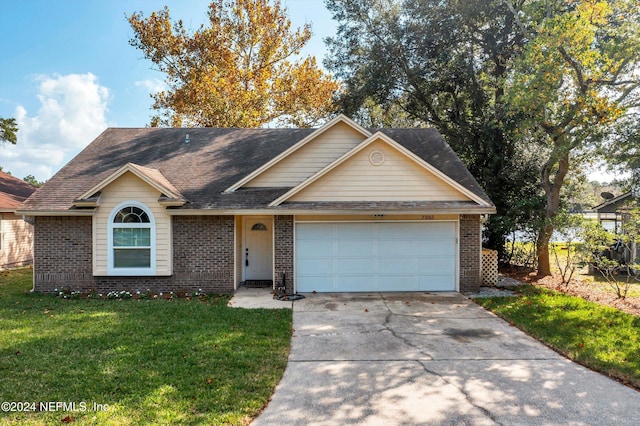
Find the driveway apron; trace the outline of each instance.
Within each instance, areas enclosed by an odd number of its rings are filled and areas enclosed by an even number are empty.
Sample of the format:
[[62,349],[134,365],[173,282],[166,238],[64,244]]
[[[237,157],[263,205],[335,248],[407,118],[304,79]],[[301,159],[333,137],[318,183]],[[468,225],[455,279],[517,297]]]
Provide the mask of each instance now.
[[345,424],[398,425],[428,424],[447,425],[640,425],[640,393],[569,361],[458,293],[365,293],[361,294],[309,294],[306,299],[294,302],[292,348],[285,373],[266,409],[255,421],[253,425],[341,425]]

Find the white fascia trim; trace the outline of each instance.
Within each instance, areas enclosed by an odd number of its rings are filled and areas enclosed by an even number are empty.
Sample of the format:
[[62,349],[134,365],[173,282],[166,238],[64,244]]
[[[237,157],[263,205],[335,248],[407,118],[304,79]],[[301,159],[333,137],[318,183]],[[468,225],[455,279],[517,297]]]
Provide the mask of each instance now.
[[181,195],[176,193],[153,180],[137,169],[134,163],[128,163],[121,167],[99,183],[81,195],[78,199],[83,199],[88,198],[108,185],[127,172],[131,172],[140,179],[163,194],[176,199],[182,198]]
[[16,210],[15,213],[16,215],[35,216],[93,216],[95,212],[95,208],[90,210]]
[[428,215],[432,214],[436,215],[457,214],[496,214],[496,208],[489,206],[485,207],[481,206],[467,208],[437,209],[390,210],[354,209],[329,209],[325,210],[311,209],[289,209],[285,210],[263,209],[240,210],[234,209],[211,210],[207,209],[177,210],[167,210],[167,214],[171,216],[233,216],[237,215],[242,216],[254,216],[258,215],[265,216],[314,215],[356,215],[371,214],[402,215],[407,214],[411,215],[420,214]]
[[487,203],[475,194],[465,188],[457,182],[446,175],[433,166],[416,155],[385,134],[379,131],[327,166],[269,204],[269,207],[275,207],[281,204],[310,185],[371,144],[376,141],[381,140],[406,156],[420,166],[433,174],[481,206],[486,207],[490,207]]
[[256,177],[308,143],[338,123],[344,123],[360,133],[365,137],[370,137],[371,133],[366,129],[344,115],[341,114],[336,117],[289,148],[279,155],[263,165],[228,188],[223,192],[228,193],[233,192],[241,187]]

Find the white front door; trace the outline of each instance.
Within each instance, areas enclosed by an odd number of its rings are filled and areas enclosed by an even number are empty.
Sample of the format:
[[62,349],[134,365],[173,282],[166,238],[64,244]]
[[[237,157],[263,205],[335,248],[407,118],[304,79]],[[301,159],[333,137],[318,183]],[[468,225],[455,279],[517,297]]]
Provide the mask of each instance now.
[[243,246],[242,250],[243,274],[244,280],[273,280],[273,221],[271,217],[245,217],[243,220]]

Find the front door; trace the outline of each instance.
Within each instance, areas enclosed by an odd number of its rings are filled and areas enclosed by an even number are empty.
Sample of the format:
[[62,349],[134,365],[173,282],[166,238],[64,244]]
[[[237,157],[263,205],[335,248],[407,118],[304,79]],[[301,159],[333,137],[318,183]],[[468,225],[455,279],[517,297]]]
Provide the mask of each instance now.
[[273,221],[271,217],[245,217],[243,220],[243,247],[242,252],[243,256],[242,263],[243,261],[244,280],[273,280]]

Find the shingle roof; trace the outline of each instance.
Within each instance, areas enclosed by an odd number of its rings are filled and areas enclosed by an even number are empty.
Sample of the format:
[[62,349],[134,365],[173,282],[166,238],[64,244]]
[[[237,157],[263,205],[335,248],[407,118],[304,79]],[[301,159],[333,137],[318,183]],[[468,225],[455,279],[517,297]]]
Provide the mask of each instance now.
[[[247,188],[224,194],[224,190],[313,132],[316,129],[231,129],[209,128],[143,128],[135,129],[109,128],[65,166],[38,191],[21,206],[21,211],[68,210],[73,208],[73,201],[127,163],[132,163],[150,169],[155,169],[182,194],[188,203],[177,209],[266,209],[270,202],[287,192],[290,188]],[[485,193],[435,129],[378,129],[405,147],[492,205]],[[184,143],[188,133],[190,143]]]
[[38,189],[36,187],[20,179],[14,177],[4,172],[0,172],[0,210],[5,211],[13,211],[26,199]]
[[633,194],[631,190],[627,192],[613,198],[606,200],[602,203],[594,207],[593,206],[593,210],[600,213],[613,213],[623,204],[628,200],[633,199]]

